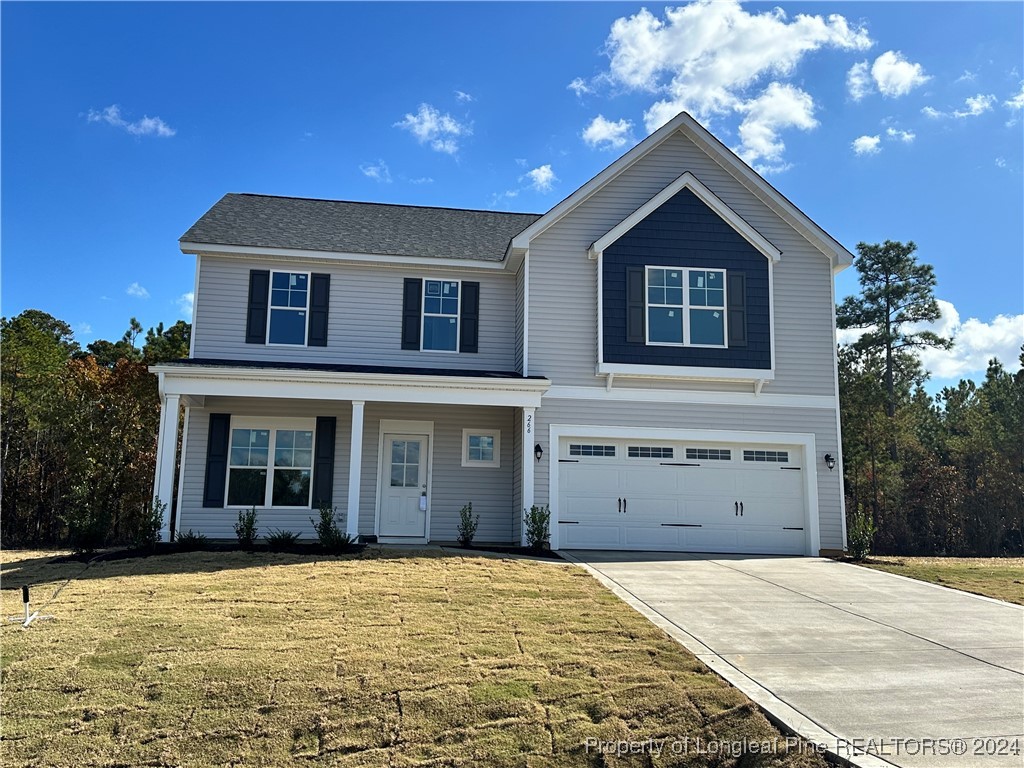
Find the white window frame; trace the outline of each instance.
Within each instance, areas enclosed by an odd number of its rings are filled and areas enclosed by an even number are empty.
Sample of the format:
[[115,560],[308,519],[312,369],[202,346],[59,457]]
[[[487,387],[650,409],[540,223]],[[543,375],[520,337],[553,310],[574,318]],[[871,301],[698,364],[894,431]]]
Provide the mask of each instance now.
[[[268,417],[231,417],[229,426],[228,445],[228,459],[224,495],[225,509],[250,509],[253,505],[231,505],[227,503],[232,469],[252,469],[256,467],[233,465],[231,461],[232,436],[235,429],[255,429],[268,430],[270,434],[263,503],[255,505],[257,509],[312,509],[313,478],[316,444],[316,418]],[[310,493],[306,506],[276,506],[272,505],[273,493],[274,453],[276,448],[277,434],[279,430],[312,431],[312,441],[310,475]]]
[[[500,468],[501,438],[501,431],[497,429],[463,429],[462,444],[462,467],[479,467]],[[472,436],[484,436],[493,438],[493,459],[489,461],[474,460],[469,458],[469,438]]]
[[[715,267],[684,267],[653,265],[645,265],[644,304],[645,345],[650,346],[658,346],[724,349],[728,348],[728,319],[727,270]],[[690,324],[689,314],[691,309],[699,309],[715,310],[719,307],[690,306],[689,297],[689,276],[691,271],[700,272],[714,271],[723,273],[723,304],[721,308],[723,319],[723,344],[719,345],[690,343]],[[669,342],[651,342],[650,337],[650,328],[649,311],[650,307],[678,307],[682,312],[683,343]],[[650,304],[649,299],[650,270],[661,270],[678,271],[682,273],[682,305]]]
[[[458,354],[461,342],[461,301],[463,296],[462,279],[436,278],[423,278],[421,301],[421,322],[420,351],[445,354]],[[456,325],[456,338],[455,349],[451,350],[427,349],[425,345],[425,325],[427,316],[449,318],[453,315],[440,313],[430,313],[426,312],[427,283],[431,281],[446,283],[455,283],[457,287],[457,307],[455,315]]]
[[[308,347],[309,315],[312,289],[311,282],[311,273],[307,272],[291,270],[271,270],[268,294],[267,314],[266,345],[291,348],[303,348]],[[272,302],[273,298],[274,274],[299,275],[305,275],[307,279],[306,303],[304,308],[294,307],[274,307]],[[270,341],[273,311],[276,310],[304,312],[305,316],[303,327],[303,340],[302,344],[283,343]]]

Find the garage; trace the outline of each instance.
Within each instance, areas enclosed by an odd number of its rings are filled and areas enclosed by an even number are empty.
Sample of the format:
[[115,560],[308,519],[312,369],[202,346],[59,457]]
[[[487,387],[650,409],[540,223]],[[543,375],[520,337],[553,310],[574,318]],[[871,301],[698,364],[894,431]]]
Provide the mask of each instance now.
[[680,441],[620,438],[611,439],[561,437],[557,465],[559,547],[565,548],[673,551],[801,555],[812,551],[803,446],[778,443]]

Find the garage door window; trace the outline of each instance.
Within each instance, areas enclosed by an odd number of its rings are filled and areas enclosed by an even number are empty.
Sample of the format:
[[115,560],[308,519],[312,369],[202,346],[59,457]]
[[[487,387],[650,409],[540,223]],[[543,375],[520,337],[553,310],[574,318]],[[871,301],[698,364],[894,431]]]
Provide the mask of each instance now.
[[628,446],[628,458],[643,458],[670,459],[674,457],[674,449],[671,447],[645,446]]
[[614,445],[578,444],[569,444],[569,456],[598,457],[615,457],[616,450]]
[[743,450],[743,461],[778,463],[789,463],[789,455],[787,451],[757,450]]
[[731,461],[731,450],[727,449],[701,448],[686,448],[686,458],[690,460],[712,460]]

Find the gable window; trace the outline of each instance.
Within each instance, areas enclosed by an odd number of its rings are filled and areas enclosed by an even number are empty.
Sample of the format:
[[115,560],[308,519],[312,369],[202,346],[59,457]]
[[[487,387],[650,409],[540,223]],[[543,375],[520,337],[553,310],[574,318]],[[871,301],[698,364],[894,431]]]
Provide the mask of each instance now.
[[274,271],[271,275],[270,307],[267,340],[268,344],[306,345],[307,316],[309,300],[309,273],[280,272]]
[[500,430],[483,430],[463,429],[463,444],[462,467],[500,467]]
[[436,351],[457,352],[459,347],[459,297],[460,281],[438,280],[424,280],[422,335],[422,349]]
[[313,455],[313,424],[304,420],[280,420],[276,428],[268,423],[265,427],[256,422],[249,426],[243,421],[231,429],[226,497],[228,506],[251,507],[310,507],[310,501]]
[[684,268],[646,267],[646,284],[647,344],[654,345],[720,347],[726,347],[725,291],[726,275],[724,270]]

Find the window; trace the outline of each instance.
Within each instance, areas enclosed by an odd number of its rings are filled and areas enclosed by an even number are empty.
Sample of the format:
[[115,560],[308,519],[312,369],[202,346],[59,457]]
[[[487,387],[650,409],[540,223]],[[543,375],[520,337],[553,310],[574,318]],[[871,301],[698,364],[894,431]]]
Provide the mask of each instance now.
[[417,440],[391,440],[391,472],[390,483],[391,487],[415,488],[419,486],[420,450],[421,442]]
[[674,458],[674,449],[670,447],[636,446],[627,447],[628,457],[633,458],[646,458],[669,459]]
[[424,280],[422,348],[426,350],[454,352],[458,351],[459,319],[459,281],[435,280]]
[[463,444],[462,467],[500,467],[500,431],[463,429]]
[[267,344],[306,345],[307,314],[309,295],[309,275],[305,273],[275,272],[271,274],[270,314],[267,340]]
[[788,451],[759,450],[743,450],[743,461],[764,462],[789,463]]
[[725,271],[708,269],[648,267],[646,271],[647,331],[647,344],[656,345],[726,347],[725,306]]
[[303,420],[282,420],[279,428],[271,427],[268,421],[266,426],[251,425],[240,419],[232,424],[227,487],[227,506],[257,507],[310,507],[313,452],[313,425]]
[[731,450],[727,449],[701,448],[686,448],[686,459],[691,460],[712,460],[731,461]]
[[571,444],[570,443],[569,449],[569,455],[574,456],[595,457],[593,456],[608,457],[614,457],[617,453],[614,445]]

